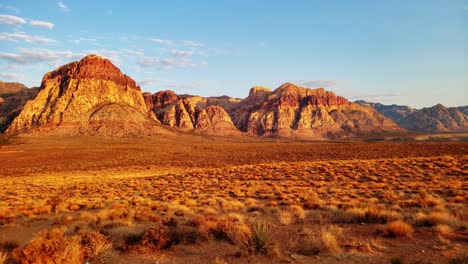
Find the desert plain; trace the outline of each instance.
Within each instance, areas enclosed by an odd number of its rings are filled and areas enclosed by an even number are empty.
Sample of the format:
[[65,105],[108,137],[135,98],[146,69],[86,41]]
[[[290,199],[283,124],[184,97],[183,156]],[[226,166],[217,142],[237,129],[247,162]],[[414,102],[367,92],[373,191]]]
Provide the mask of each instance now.
[[0,257],[7,263],[47,263],[234,263],[466,263],[468,242],[468,182],[468,145],[464,141],[423,142],[357,141],[337,142],[303,141],[275,138],[198,136],[182,133],[176,136],[145,138],[108,138],[97,136],[60,137],[32,136],[2,138],[0,153]]

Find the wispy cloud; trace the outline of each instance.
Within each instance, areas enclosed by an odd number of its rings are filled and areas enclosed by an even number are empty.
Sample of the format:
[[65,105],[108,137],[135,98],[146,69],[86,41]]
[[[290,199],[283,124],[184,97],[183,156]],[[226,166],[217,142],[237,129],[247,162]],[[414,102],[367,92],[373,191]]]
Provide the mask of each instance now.
[[75,59],[83,56],[83,54],[74,53],[70,51],[60,51],[44,49],[21,49],[19,53],[8,53],[0,52],[0,58],[10,63],[23,65],[27,64],[31,64],[45,62],[54,62],[60,61],[63,59],[71,60],[69,59]]
[[19,26],[26,23],[26,20],[20,17],[11,15],[0,14],[0,24],[4,24],[16,26]]
[[68,40],[71,42],[75,44],[79,44],[83,42],[95,42],[98,40],[94,38],[83,38],[81,37],[77,39]]
[[322,87],[326,88],[334,86],[338,84],[340,82],[336,80],[299,80],[295,82],[302,86],[314,88],[318,87]]
[[31,20],[30,19],[29,24],[33,26],[42,27],[46,28],[51,29],[54,27],[54,24],[50,22],[43,21],[37,20]]
[[143,57],[144,55],[144,51],[140,50],[136,50],[124,49],[123,51],[128,55],[136,57]]
[[171,80],[167,80],[158,78],[148,78],[150,79],[145,79],[138,81],[137,80],[138,85],[143,87],[147,87],[151,86],[151,88],[155,88],[157,90],[163,90],[168,89],[183,92],[189,91],[194,89],[200,87],[200,84],[195,82],[191,83],[179,83],[175,81]]
[[155,38],[151,38],[150,40],[161,45],[163,45],[167,46],[172,45],[174,41],[165,39]]
[[0,8],[2,8],[7,10],[12,11],[16,13],[19,13],[19,9],[18,8],[13,6],[0,4]]
[[362,94],[353,94],[346,97],[351,100],[360,100],[358,99],[365,100],[383,100],[391,98],[400,97],[403,95],[400,93],[384,93],[368,94],[364,94],[360,93]]
[[0,32],[0,40],[17,41],[21,40],[30,43],[42,44],[46,44],[55,42],[55,40],[43,37],[37,36],[28,35],[23,33],[10,33]]
[[175,56],[176,57],[189,57],[193,55],[193,51],[189,50],[181,50],[173,49],[172,51],[171,49],[171,54]]
[[70,8],[62,2],[57,2],[57,6],[61,9],[65,11],[70,11]]
[[184,40],[183,43],[184,46],[198,48],[196,47],[201,47],[204,45],[201,43],[196,41],[190,40]]
[[10,80],[19,80],[23,78],[24,76],[21,74],[16,73],[12,73],[0,72],[0,78]]
[[174,68],[191,68],[197,66],[197,64],[193,62],[192,58],[189,56],[177,57],[179,56],[167,57],[163,58],[159,57],[145,56],[146,57],[141,57],[137,62],[138,65],[142,67],[150,67],[155,68],[160,70]]

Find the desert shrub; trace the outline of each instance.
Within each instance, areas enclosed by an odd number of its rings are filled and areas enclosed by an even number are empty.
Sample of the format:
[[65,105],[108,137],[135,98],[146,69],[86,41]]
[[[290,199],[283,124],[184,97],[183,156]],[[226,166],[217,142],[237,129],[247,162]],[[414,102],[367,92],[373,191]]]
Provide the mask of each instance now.
[[171,236],[174,243],[177,244],[181,243],[184,244],[194,244],[200,242],[198,241],[206,240],[206,238],[202,233],[198,231],[196,227],[190,226],[179,226],[177,227],[173,227],[171,230]]
[[432,212],[428,215],[425,214],[421,212],[418,212],[413,219],[413,224],[417,226],[434,226],[440,224],[446,225],[453,226],[457,225],[458,221],[454,216],[447,212]]
[[227,264],[227,262],[218,257],[217,257],[211,261],[210,264]]
[[409,237],[413,231],[413,229],[411,225],[401,220],[397,220],[390,223],[386,225],[386,230],[388,234],[389,235],[393,237],[400,237],[404,236]]
[[334,225],[325,224],[321,224],[321,225],[311,230],[307,230],[304,238],[300,242],[299,249],[299,253],[305,255],[315,255],[324,252],[337,253],[341,252],[341,248],[338,243],[338,239],[343,236],[342,229]]
[[262,220],[255,220],[250,222],[248,226],[249,230],[246,240],[246,246],[250,254],[251,253],[258,253],[266,255],[268,252],[269,247],[273,244],[273,236],[269,225],[266,221]]
[[449,262],[449,264],[467,264],[468,262],[468,253],[467,253],[463,254],[463,255],[452,258]]
[[112,249],[112,245],[106,237],[102,234],[98,232],[94,231],[84,231],[79,234],[79,236],[81,239],[81,243],[83,250],[84,259],[88,260],[93,259],[108,251]]
[[292,220],[292,215],[289,211],[281,210],[278,215],[278,219],[280,223],[281,224],[285,226],[290,224]]
[[0,264],[2,264],[6,263],[6,262],[8,258],[8,253],[6,252],[0,251]]
[[297,218],[297,220],[301,220],[301,221],[305,219],[306,215],[304,210],[301,206],[297,205],[291,205],[289,209],[291,212],[293,216]]
[[21,249],[18,249],[13,252],[14,257],[21,263],[81,263],[85,260],[91,260],[98,257],[112,248],[112,244],[107,239],[104,235],[94,231],[88,231],[73,235],[65,235],[65,228],[56,228],[54,229],[41,232]]
[[447,234],[452,232],[452,228],[450,226],[443,224],[439,224],[435,226],[434,227],[434,231],[435,231],[442,234]]
[[36,236],[20,250],[15,250],[13,253],[14,257],[21,263],[58,263],[56,264],[65,263],[83,263],[83,254],[79,237],[69,237],[64,234],[66,228],[56,228],[51,230],[43,231]]
[[147,247],[158,250],[169,248],[173,243],[171,232],[170,228],[164,225],[159,225],[149,229],[144,233],[142,238],[141,240],[141,244],[145,247]]

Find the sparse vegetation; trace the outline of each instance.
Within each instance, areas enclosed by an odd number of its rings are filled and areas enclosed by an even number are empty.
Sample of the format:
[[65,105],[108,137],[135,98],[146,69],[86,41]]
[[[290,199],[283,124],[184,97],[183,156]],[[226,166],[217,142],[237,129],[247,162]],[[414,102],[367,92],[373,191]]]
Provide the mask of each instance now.
[[[0,203],[0,250],[13,261],[26,262],[39,258],[63,264],[64,253],[69,261],[111,262],[122,256],[167,256],[168,260],[180,253],[188,258],[199,256],[196,248],[207,248],[205,262],[229,262],[233,256],[242,263],[251,258],[265,263],[264,259],[283,260],[293,253],[292,260],[299,254],[308,262],[317,257],[325,258],[343,253],[359,262],[361,255],[371,255],[387,263],[395,255],[405,256],[405,244],[412,243],[413,248],[434,250],[425,252],[436,263],[441,262],[440,251],[451,250],[461,256],[458,244],[466,247],[466,241],[459,239],[452,242],[451,237],[460,237],[466,229],[468,216],[464,202],[468,196],[464,187],[467,156],[460,153],[463,146],[445,143],[441,145],[424,144],[418,145],[423,152],[413,146],[395,150],[399,145],[387,143],[368,145],[357,143],[338,144],[304,143],[285,148],[279,143],[264,142],[260,143],[236,144],[223,142],[191,144],[200,151],[195,155],[181,145],[161,143],[156,154],[151,146],[141,146],[142,154],[137,156],[126,144],[111,143],[114,159],[107,159],[109,148],[97,144],[91,157],[82,151],[82,146],[64,142],[66,151],[53,149],[46,153],[41,152],[42,146],[32,150],[44,154],[39,163],[29,151],[3,154],[0,164],[1,183]],[[394,237],[409,237],[418,239],[400,239],[401,247],[386,247]],[[230,255],[210,255],[212,246],[218,250],[229,250]],[[50,156],[64,156],[60,163],[49,163]],[[188,153],[182,158],[173,158],[168,152]],[[83,161],[67,156],[68,152],[84,156]],[[226,153],[212,150],[221,146],[230,150]],[[251,161],[255,155],[265,158],[259,162]],[[390,153],[381,153],[381,147],[392,149]],[[419,260],[405,257],[405,264]],[[339,161],[329,153],[339,153]],[[27,230],[43,230],[33,237],[34,232]],[[450,158],[441,154],[450,153]]]
[[410,237],[413,231],[413,229],[411,225],[401,220],[397,220],[390,223],[386,225],[386,230],[390,236],[397,237]]
[[266,221],[262,220],[258,220],[256,219],[249,223],[248,228],[249,226],[249,231],[247,235],[247,242],[246,246],[250,253],[258,253],[266,255],[268,252],[269,248],[273,245],[274,241],[273,236],[270,225]]

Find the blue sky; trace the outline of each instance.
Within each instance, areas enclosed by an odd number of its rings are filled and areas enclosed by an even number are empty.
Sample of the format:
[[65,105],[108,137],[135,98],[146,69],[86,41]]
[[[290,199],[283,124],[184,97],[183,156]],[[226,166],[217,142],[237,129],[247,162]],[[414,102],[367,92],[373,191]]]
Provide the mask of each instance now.
[[352,100],[363,99],[370,101],[411,105],[418,108],[441,103],[451,106],[468,104],[466,93],[468,89],[468,0],[386,0],[350,1],[346,0],[316,1],[253,0],[185,1],[11,1],[0,0],[0,80],[22,82],[29,86],[39,86],[44,73],[91,53],[107,57],[141,85],[143,91],[156,91],[170,89],[179,92],[206,96],[225,95],[244,98],[252,86],[259,85],[274,89],[287,81],[311,88],[324,87]]

